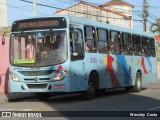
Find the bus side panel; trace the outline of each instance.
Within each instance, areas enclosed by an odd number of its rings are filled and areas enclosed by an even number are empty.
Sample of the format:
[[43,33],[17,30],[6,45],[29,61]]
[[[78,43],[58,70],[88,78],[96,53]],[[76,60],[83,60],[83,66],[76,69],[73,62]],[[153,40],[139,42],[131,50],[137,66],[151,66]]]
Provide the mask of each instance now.
[[151,82],[156,82],[154,81],[158,80],[158,73],[157,66],[158,66],[157,62],[157,58],[156,57],[152,57],[150,58],[152,63],[151,62],[152,66],[152,71],[151,78]]
[[128,75],[129,69],[127,68],[129,68],[126,62],[126,60],[124,56],[122,55],[114,55],[111,54],[107,55],[107,70],[110,77],[110,79],[112,83],[112,87],[114,88],[119,87],[123,87],[128,85],[129,77],[129,73]]
[[71,88],[71,91],[82,91],[87,89],[87,80],[86,69],[86,65],[84,61],[82,60],[77,60],[69,62],[71,63],[71,67],[70,71],[71,69],[70,76],[71,81],[70,79]]
[[150,83],[151,83],[157,80],[157,62],[156,58],[152,57],[146,57],[142,56],[142,60],[141,63],[142,67],[143,77],[142,75],[143,84]]
[[88,59],[88,65],[92,66],[91,70],[96,70],[98,72],[99,76],[99,88],[102,89],[108,88],[112,87],[112,86],[109,75],[108,76],[107,67],[107,55],[105,54],[98,54],[94,55],[96,57],[92,57],[93,55],[92,56],[86,59]]
[[[87,71],[89,75],[89,71],[95,70],[98,72],[99,76],[99,88],[113,88],[120,87],[131,86],[135,80],[133,77],[135,75],[130,73],[133,72],[133,63],[132,56],[116,55],[108,54],[99,54],[93,55],[96,57],[91,57],[93,56],[92,53],[90,53],[86,55],[86,59]],[[95,54],[94,52],[93,54]]]

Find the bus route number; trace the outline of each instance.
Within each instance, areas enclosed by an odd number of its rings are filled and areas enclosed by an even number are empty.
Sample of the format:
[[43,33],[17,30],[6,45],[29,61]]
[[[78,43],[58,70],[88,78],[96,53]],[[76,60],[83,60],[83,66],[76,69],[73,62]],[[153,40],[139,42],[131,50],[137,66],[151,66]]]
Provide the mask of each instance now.
[[90,63],[97,63],[97,59],[95,58],[90,58]]

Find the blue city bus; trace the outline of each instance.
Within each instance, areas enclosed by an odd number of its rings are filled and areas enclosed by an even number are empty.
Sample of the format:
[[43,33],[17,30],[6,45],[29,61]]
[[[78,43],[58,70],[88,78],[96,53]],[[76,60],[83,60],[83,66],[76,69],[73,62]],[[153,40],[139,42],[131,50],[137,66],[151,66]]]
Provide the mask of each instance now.
[[31,18],[14,21],[11,30],[9,53],[9,86],[10,92],[35,93],[40,100],[48,99],[52,93],[69,93],[80,92],[85,99],[94,99],[96,91],[104,91],[109,88],[124,88],[128,91],[136,92],[140,92],[143,84],[151,83],[157,80],[157,61],[155,49],[155,42],[153,34],[135,30],[100,22],[88,20],[89,19],[58,15],[55,16]]

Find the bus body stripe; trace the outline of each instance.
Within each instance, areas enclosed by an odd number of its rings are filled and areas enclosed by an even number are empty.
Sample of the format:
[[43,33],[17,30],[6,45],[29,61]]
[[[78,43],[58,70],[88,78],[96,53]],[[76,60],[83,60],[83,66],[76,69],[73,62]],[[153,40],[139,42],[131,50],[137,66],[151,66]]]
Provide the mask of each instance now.
[[115,73],[114,75],[114,70],[112,64],[114,60],[114,58],[112,56],[108,55],[107,58],[107,68],[110,75],[111,80],[112,84],[112,87],[120,87],[121,86],[118,80],[117,79]]
[[148,72],[145,65],[144,61],[144,57],[142,57],[142,65],[141,63],[144,73],[147,74],[148,74]]
[[152,65],[150,60],[149,57],[146,57],[147,61],[149,65],[150,69],[152,69]]
[[127,63],[125,57],[122,55],[117,55],[117,57],[120,62],[125,73],[125,75],[124,84],[128,84],[129,80],[128,81],[129,77],[129,68],[127,67]]

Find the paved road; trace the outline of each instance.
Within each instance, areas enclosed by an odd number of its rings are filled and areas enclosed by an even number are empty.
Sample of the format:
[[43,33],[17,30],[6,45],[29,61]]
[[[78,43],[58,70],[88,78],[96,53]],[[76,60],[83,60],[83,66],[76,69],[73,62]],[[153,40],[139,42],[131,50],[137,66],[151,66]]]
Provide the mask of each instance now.
[[[51,97],[48,101],[42,102],[35,98],[36,99],[30,99],[15,101],[3,103],[0,103],[0,111],[147,111],[149,112],[160,111],[160,81],[157,81],[157,82],[153,84],[145,85],[143,89],[140,93],[127,93],[123,90],[125,89],[112,90],[108,90],[105,94],[101,95],[98,95],[94,100],[88,101],[83,100],[80,95],[76,94],[77,95],[66,95],[55,97]],[[65,120],[71,120],[75,118],[73,118],[65,117],[65,114],[63,118],[59,117],[56,119],[60,120],[62,119]],[[160,120],[160,117],[156,117],[154,118],[152,117],[148,118],[144,118],[150,120]],[[116,119],[128,120],[128,118],[118,118]],[[99,118],[95,117],[93,118],[87,118],[93,120]],[[63,112],[59,112],[62,116],[63,116]],[[101,117],[98,119],[107,119],[102,117]],[[83,119],[81,118],[76,118],[76,120]],[[138,117],[138,119],[142,119],[142,117]],[[47,118],[50,119],[54,119],[52,118]],[[110,119],[114,119],[116,118],[112,118]],[[14,119],[17,120],[17,118]]]

